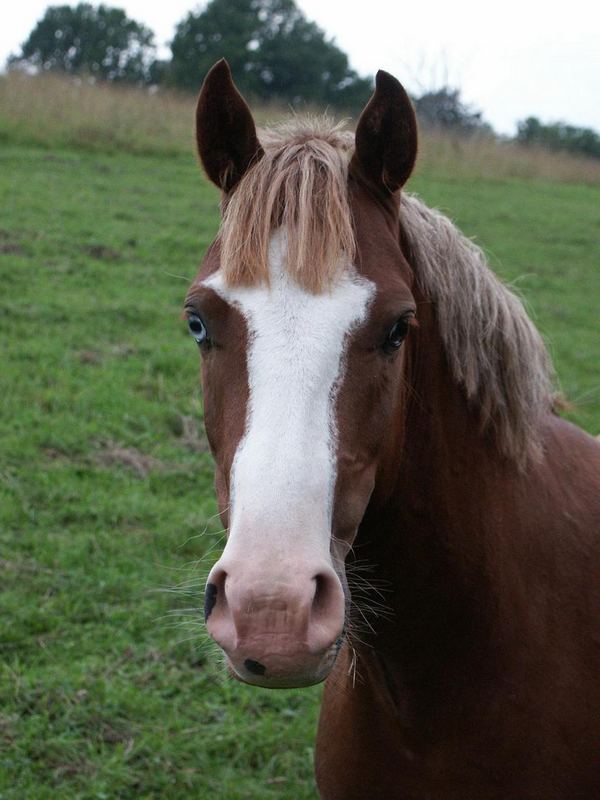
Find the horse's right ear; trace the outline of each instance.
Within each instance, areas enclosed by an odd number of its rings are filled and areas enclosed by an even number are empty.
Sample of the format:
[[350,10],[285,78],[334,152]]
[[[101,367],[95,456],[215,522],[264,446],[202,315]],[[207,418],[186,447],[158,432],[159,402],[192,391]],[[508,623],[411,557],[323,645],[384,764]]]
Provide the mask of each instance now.
[[381,70],[377,72],[375,92],[361,114],[357,126],[355,137],[354,167],[359,169],[373,184],[391,193],[395,192],[402,187],[410,175],[415,163],[417,152],[417,124],[414,110],[409,97],[399,81],[387,72]]
[[257,137],[255,124],[248,106],[233,82],[229,66],[225,59],[221,59],[211,69],[206,76],[199,95],[196,112],[196,133],[198,152],[204,168],[210,180],[225,192],[231,191],[252,163],[264,154]]

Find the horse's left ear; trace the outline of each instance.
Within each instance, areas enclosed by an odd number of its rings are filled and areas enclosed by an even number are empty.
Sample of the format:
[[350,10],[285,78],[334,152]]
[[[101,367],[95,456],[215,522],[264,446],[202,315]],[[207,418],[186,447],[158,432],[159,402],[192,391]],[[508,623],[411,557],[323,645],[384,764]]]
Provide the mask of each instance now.
[[209,71],[203,83],[198,100],[196,112],[196,133],[198,153],[208,177],[223,191],[228,192],[234,187],[252,163],[263,155],[263,150],[259,142],[254,121],[248,105],[234,84],[229,66],[225,59],[221,59]]
[[417,153],[417,126],[415,114],[410,98],[398,80],[384,70],[379,70],[376,76],[376,86],[375,91],[359,118],[355,136],[355,152],[352,162],[375,184],[393,193],[403,186],[413,170]]

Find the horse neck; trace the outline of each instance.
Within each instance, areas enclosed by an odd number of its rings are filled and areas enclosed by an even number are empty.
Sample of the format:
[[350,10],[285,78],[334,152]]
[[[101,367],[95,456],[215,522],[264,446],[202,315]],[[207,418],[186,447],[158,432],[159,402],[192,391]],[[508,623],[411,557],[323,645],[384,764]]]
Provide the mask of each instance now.
[[431,305],[419,296],[419,331],[407,340],[405,358],[406,389],[398,412],[389,452],[381,469],[374,494],[355,544],[356,558],[370,565],[373,584],[382,589],[392,613],[374,619],[371,644],[418,681],[426,679],[429,693],[436,680],[445,684],[455,666],[458,673],[464,673],[466,661],[489,659],[490,643],[497,631],[499,598],[503,593],[502,563],[515,563],[514,553],[510,553],[511,498],[519,481],[517,468],[501,456],[491,435],[481,432],[476,411],[470,407],[450,371]]
[[469,533],[464,530],[464,523],[474,522],[497,494],[498,479],[511,484],[519,470],[500,453],[491,430],[483,432],[477,408],[469,402],[451,372],[432,306],[417,287],[414,291],[418,305],[419,330],[409,337],[405,356],[404,387],[397,409],[388,452],[384,456],[374,503],[387,515],[402,516],[412,512],[418,517],[418,527],[443,527],[447,534],[456,529],[461,551],[468,543]]

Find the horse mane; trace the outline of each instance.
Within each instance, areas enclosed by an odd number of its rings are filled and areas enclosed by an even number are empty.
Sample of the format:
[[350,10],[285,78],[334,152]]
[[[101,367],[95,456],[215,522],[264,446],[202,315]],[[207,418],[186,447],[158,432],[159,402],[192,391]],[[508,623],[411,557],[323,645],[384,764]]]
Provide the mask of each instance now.
[[[428,207],[414,195],[402,194],[401,223],[410,252],[410,262],[422,291],[433,302],[446,355],[455,380],[462,386],[468,401],[477,408],[483,431],[492,428],[500,451],[521,466],[542,455],[539,437],[540,419],[553,405],[553,370],[544,342],[524,309],[522,301],[502,283],[490,269],[482,249],[466,238],[446,216]],[[353,135],[326,117],[296,118],[260,133],[265,155],[246,172],[235,191],[225,200],[220,234],[222,271],[228,285],[252,285],[269,282],[268,257],[272,231],[283,224],[287,229],[287,268],[298,284],[315,294],[330,286],[341,269],[354,258],[356,247],[347,189],[348,164],[353,148]]]
[[490,270],[483,250],[462,234],[446,216],[428,207],[417,196],[402,194],[401,224],[410,249],[410,262],[420,286],[433,303],[447,359],[455,379],[463,388],[469,401],[478,407],[482,428],[494,428],[498,445],[505,455],[524,467],[530,458],[537,460],[542,456],[539,435],[541,417],[553,408],[554,400],[554,372],[545,344],[526,312],[522,301]]

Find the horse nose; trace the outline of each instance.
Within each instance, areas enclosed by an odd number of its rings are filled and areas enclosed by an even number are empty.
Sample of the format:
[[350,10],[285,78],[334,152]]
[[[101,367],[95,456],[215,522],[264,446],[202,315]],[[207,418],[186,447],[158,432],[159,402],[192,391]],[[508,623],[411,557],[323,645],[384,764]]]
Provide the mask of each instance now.
[[205,593],[205,616],[208,632],[228,655],[236,672],[244,679],[249,674],[265,676],[265,686],[269,677],[289,675],[314,670],[324,655],[330,651],[341,635],[344,624],[345,602],[341,583],[333,568],[326,563],[314,564],[310,567],[288,564],[286,568],[270,569],[268,562],[260,565],[222,561],[216,564],[209,576]]

